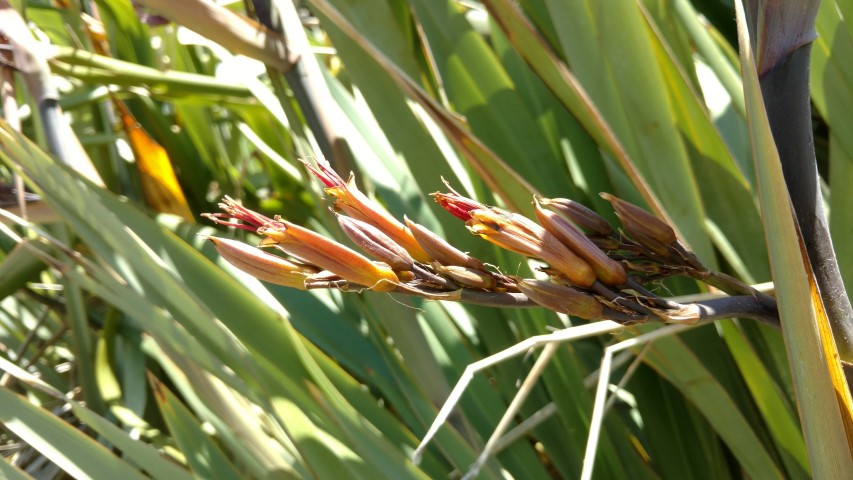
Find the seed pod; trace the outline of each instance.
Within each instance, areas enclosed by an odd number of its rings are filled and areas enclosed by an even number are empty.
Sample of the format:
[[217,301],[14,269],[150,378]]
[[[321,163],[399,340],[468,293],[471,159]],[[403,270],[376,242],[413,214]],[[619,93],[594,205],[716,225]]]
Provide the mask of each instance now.
[[481,261],[456,248],[427,228],[404,217],[404,221],[418,243],[430,257],[444,265],[453,265],[462,266],[478,270],[486,269]]
[[486,290],[492,290],[497,286],[497,282],[495,278],[486,272],[456,265],[443,266],[436,262],[431,265],[440,273],[449,277],[457,283],[464,286]]
[[621,265],[607,256],[591,241],[568,221],[556,213],[542,209],[539,202],[534,199],[536,217],[542,226],[572,251],[590,264],[597,278],[604,283],[611,285],[621,285],[627,281],[627,274]]
[[601,319],[603,312],[603,305],[593,297],[568,286],[560,285],[545,281],[530,279],[518,279],[516,283],[520,291],[536,303],[548,309],[590,320]]
[[306,290],[305,281],[310,275],[317,273],[317,269],[307,266],[297,265],[283,258],[265,252],[261,250],[238,241],[215,237],[206,237],[211,241],[222,258],[235,267],[250,275],[267,282],[299,289]]
[[471,217],[465,224],[471,232],[503,248],[527,256],[541,259],[565,275],[572,283],[587,288],[595,282],[596,276],[589,264],[571,251],[549,232],[534,222],[520,215],[495,209],[477,209],[469,212]]
[[288,253],[331,272],[350,282],[365,286],[377,291],[389,291],[395,289],[399,279],[389,266],[372,262],[368,258],[341,244],[303,227],[288,222],[277,217],[274,221],[268,223],[258,229],[257,233],[265,237],[259,246],[277,246]]
[[641,208],[607,193],[601,193],[600,196],[612,204],[617,215],[625,228],[632,237],[642,245],[660,255],[668,255],[668,246],[674,243],[677,239],[675,232],[668,224]]
[[346,235],[357,245],[366,252],[389,265],[396,271],[411,270],[414,261],[407,251],[397,244],[393,240],[371,224],[342,215],[336,215],[339,224]]
[[603,236],[607,236],[611,234],[613,230],[611,225],[603,218],[594,211],[579,203],[569,199],[561,198],[539,198],[538,201],[542,204],[554,210],[577,225],[595,235]]

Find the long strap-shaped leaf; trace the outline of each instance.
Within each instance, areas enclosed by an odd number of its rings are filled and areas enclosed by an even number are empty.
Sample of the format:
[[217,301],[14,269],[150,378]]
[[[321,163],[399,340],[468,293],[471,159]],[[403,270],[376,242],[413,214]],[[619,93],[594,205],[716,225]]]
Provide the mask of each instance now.
[[735,2],[737,13],[741,63],[748,121],[763,219],[787,351],[792,373],[799,411],[814,478],[843,478],[853,472],[853,460],[848,426],[851,417],[850,396],[841,368],[838,355],[826,316],[809,267],[802,239],[797,227],[782,171],[778,153],[771,133],[761,93],[742,2]]
[[537,193],[536,189],[500,158],[487,146],[467,130],[463,124],[456,119],[379,50],[354,28],[333,5],[325,0],[312,0],[311,4],[324,16],[378,62],[388,74],[406,94],[423,106],[425,110],[443,130],[451,142],[468,160],[479,176],[489,188],[502,197],[509,208],[528,213],[532,212],[531,195]]
[[[658,216],[669,220],[668,214],[642,174],[636,167],[618,138],[579,82],[567,67],[551,50],[529,22],[511,2],[504,0],[495,0],[484,2],[494,20],[504,32],[512,45],[557,97],[587,130],[597,143],[616,159],[644,199]],[[676,222],[669,221],[672,226]]]

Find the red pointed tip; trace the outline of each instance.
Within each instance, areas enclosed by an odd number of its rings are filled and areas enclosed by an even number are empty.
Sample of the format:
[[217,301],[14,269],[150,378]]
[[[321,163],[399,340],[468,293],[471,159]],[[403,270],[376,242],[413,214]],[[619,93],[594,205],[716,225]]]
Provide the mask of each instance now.
[[437,192],[432,194],[437,203],[447,211],[461,220],[466,221],[471,218],[470,212],[479,209],[487,208],[487,206],[481,203],[455,193],[443,193]]

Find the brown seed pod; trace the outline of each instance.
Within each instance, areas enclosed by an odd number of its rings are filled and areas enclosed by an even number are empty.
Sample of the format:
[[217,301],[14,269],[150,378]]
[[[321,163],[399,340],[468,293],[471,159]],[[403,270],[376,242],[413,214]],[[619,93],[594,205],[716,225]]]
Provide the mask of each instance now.
[[642,245],[660,255],[668,255],[669,245],[677,241],[677,237],[673,229],[666,223],[645,210],[610,194],[604,192],[599,195],[612,204],[618,217],[629,234]]
[[592,296],[570,287],[545,281],[530,279],[517,279],[516,283],[520,291],[536,303],[552,310],[590,320],[600,319],[603,314],[603,305]]

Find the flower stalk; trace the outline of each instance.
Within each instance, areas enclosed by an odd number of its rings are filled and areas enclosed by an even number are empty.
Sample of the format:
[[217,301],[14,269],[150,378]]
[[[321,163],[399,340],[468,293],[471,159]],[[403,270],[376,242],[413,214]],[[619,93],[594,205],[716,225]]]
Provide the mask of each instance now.
[[[251,231],[263,237],[259,247],[275,247],[293,259],[276,256],[233,240],[210,237],[224,259],[238,268],[265,281],[302,289],[376,290],[442,301],[453,301],[508,308],[539,307],[589,320],[608,319],[627,324],[655,321],[692,324],[732,313],[778,325],[774,300],[725,275],[707,270],[678,240],[670,226],[641,208],[605,193],[601,195],[611,202],[625,230],[615,229],[594,212],[568,199],[534,199],[535,220],[460,195],[454,190],[432,194],[438,204],[463,222],[470,232],[499,247],[547,263],[538,269],[549,279],[510,277],[488,269],[485,262],[461,251],[424,226],[405,217],[401,223],[356,188],[353,177],[346,182],[325,164],[308,167],[324,184],[333,201],[339,226],[350,240],[377,262],[323,235],[275,216],[271,218],[242,206],[227,196],[220,206],[225,212],[204,215],[220,225]],[[710,307],[699,304],[683,305],[660,297],[644,285],[678,274],[700,280],[722,285],[745,296],[731,298],[731,307],[722,300]]]

